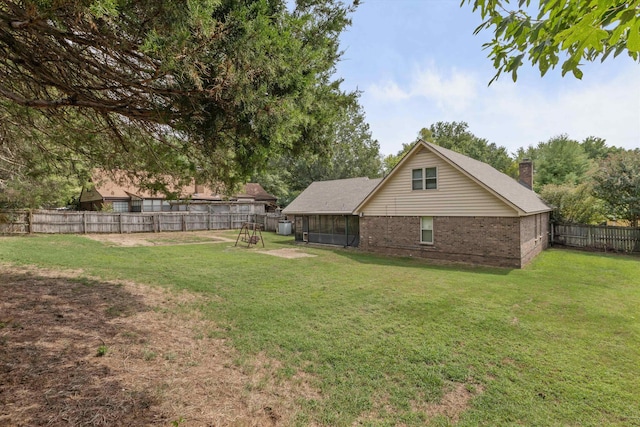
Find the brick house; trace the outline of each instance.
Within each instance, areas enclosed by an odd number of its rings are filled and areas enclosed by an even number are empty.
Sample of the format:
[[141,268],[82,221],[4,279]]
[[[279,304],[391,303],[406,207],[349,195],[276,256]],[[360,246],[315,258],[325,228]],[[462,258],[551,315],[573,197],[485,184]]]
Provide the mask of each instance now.
[[245,184],[240,192],[229,197],[223,196],[209,187],[193,183],[189,185],[177,186],[168,189],[178,196],[171,200],[160,192],[155,192],[145,188],[120,171],[110,173],[100,170],[94,170],[91,180],[92,185],[83,188],[79,199],[80,209],[93,211],[106,209],[117,212],[205,211],[215,213],[254,213],[261,214],[274,211],[277,207],[277,198],[264,190],[260,184],[256,183]]
[[[357,246],[364,251],[403,256],[410,256],[514,268],[521,268],[548,246],[549,207],[531,190],[532,168],[530,162],[522,165],[520,183],[484,163],[431,143],[418,141],[391,172],[371,190],[349,196],[357,200],[351,214],[358,217],[359,235]],[[299,216],[312,216],[311,212],[302,213],[288,207],[282,212],[296,216],[296,227]],[[323,194],[304,194],[311,186],[300,195],[309,199]],[[332,187],[340,191],[341,183],[333,182]],[[323,200],[317,200],[316,204],[321,205]]]

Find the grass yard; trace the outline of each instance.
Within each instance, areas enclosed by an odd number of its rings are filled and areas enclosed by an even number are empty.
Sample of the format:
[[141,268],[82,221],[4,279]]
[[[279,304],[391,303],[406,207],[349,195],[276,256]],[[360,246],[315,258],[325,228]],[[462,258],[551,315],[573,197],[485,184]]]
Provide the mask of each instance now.
[[[225,241],[203,244],[203,238],[179,239],[180,244],[122,247],[77,236],[0,237],[0,267],[28,265],[55,270],[81,270],[80,277],[128,281],[197,295],[188,306],[213,325],[202,334],[205,341],[225,339],[235,353],[233,366],[250,372],[264,358],[273,362],[274,374],[260,383],[246,384],[244,389],[303,382],[315,393],[292,394],[290,417],[273,418],[273,424],[312,425],[428,425],[625,426],[640,425],[640,258],[549,249],[524,270],[434,265],[419,260],[386,258],[351,251],[295,247],[311,257],[287,258],[266,255],[260,252],[293,248],[292,238],[264,233],[266,248],[241,248]],[[0,323],[0,356],[12,337]],[[185,425],[201,425],[178,413],[166,415]],[[218,235],[234,241],[236,234],[229,232]]]

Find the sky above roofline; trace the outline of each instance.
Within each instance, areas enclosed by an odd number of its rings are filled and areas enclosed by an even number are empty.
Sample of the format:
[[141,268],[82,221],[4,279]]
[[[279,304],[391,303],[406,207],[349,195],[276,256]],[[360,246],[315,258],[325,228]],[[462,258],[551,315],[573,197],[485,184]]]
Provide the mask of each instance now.
[[591,135],[604,138],[608,144],[630,149],[640,147],[640,65],[623,54],[613,60],[584,64],[584,78],[580,81],[569,75],[563,78],[559,67],[542,77],[537,69],[527,65],[523,66],[515,83],[506,74],[490,86],[487,85],[496,72],[481,45],[490,39],[491,34],[485,32],[474,37],[473,31],[481,22],[479,15],[472,12],[469,6],[459,7],[459,2],[448,0],[365,0],[352,16],[353,25],[341,35],[342,61],[338,64],[336,77],[344,79],[342,89],[362,91],[360,102],[363,107],[374,138],[378,140],[383,154],[395,154],[403,144],[415,141],[419,130],[439,121],[465,121],[474,135],[506,147],[511,154],[519,148],[538,144],[562,133],[580,141]]

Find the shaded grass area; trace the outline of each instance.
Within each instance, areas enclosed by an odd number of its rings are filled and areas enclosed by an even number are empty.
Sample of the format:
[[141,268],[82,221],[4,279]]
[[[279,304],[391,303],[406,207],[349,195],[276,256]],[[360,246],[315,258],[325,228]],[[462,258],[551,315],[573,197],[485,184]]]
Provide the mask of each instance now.
[[3,269],[0,278],[0,424],[15,426],[54,425],[100,426],[123,425],[147,425],[158,419],[167,422],[160,414],[150,408],[158,401],[148,390],[127,388],[121,379],[107,366],[89,362],[85,356],[103,357],[110,351],[104,340],[112,342],[119,332],[118,328],[108,322],[111,318],[149,310],[138,297],[117,286],[83,280],[68,280],[57,278],[46,278]]
[[[25,238],[0,238],[0,262],[85,270],[86,274],[191,290],[213,296],[199,308],[220,327],[209,334],[230,338],[239,352],[248,358],[261,352],[282,362],[281,374],[284,379],[305,371],[322,393],[322,399],[300,399],[299,424],[350,425],[357,421],[365,425],[447,425],[455,422],[459,425],[640,425],[640,385],[637,379],[640,354],[640,260],[633,257],[601,255],[549,249],[525,270],[516,270],[432,265],[418,260],[385,258],[347,250],[301,249],[317,256],[312,258],[284,259],[262,255],[254,249],[237,248],[230,244],[122,248],[106,246],[79,236],[41,236]],[[457,384],[463,384],[473,399],[453,415],[431,410]],[[291,247],[292,239],[265,233],[267,249]]]

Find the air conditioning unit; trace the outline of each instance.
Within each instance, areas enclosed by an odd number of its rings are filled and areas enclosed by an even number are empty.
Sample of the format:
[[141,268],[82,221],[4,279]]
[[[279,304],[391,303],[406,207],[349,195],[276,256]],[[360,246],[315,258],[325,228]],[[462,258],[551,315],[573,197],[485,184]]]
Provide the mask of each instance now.
[[308,232],[303,232],[303,242],[307,242],[309,241],[308,238]]

